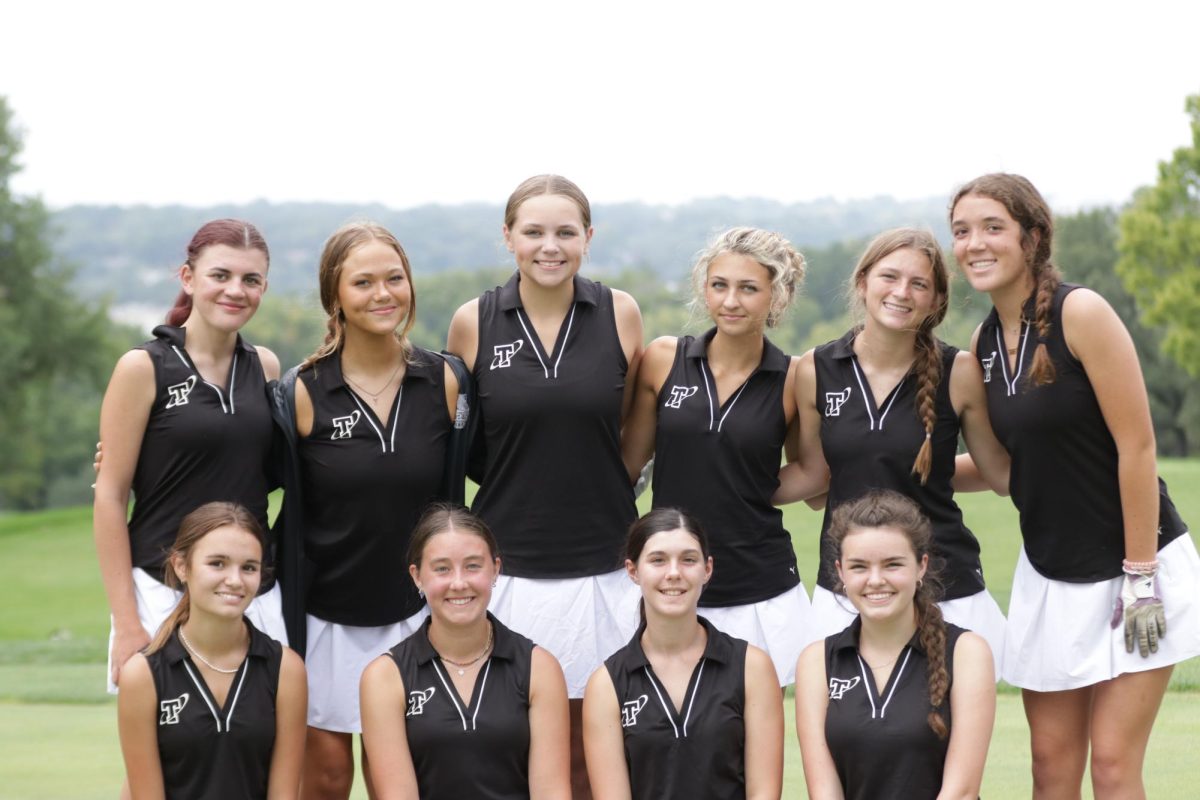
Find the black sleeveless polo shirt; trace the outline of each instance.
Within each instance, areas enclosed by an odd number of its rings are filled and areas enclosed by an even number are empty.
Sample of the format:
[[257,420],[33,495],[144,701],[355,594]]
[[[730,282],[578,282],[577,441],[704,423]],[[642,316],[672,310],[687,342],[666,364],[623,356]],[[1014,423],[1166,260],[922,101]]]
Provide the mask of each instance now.
[[838,558],[828,536],[833,509],[874,489],[892,489],[915,501],[932,523],[935,552],[943,561],[939,570],[946,600],[962,598],[984,590],[979,542],[965,525],[951,487],[961,423],[950,400],[951,373],[958,350],[939,341],[942,363],[942,378],[935,395],[936,420],[931,440],[933,448],[931,470],[925,486],[911,468],[925,437],[925,427],[915,408],[919,377],[910,372],[888,396],[877,402],[852,349],[857,330],[852,330],[839,339],[820,346],[814,351],[817,408],[822,417],[820,434],[823,451],[831,473],[829,496],[822,525],[819,585],[833,592],[837,578],[834,562]]
[[421,798],[479,798],[483,800],[516,800],[529,797],[529,699],[533,642],[507,628],[488,613],[494,634],[492,654],[479,670],[469,703],[462,700],[427,636],[431,622],[428,618],[420,629],[388,652],[400,672],[406,694],[405,729]]
[[250,639],[248,654],[233,679],[223,707],[218,705],[199,671],[175,631],[163,648],[147,656],[156,691],[158,711],[157,737],[166,797],[193,800],[226,800],[230,798],[266,798],[276,727],[276,701],[283,647],[245,620]]
[[370,405],[355,394],[342,375],[339,352],[299,373],[313,404],[313,426],[309,436],[299,440],[305,527],[304,551],[313,569],[305,611],[320,619],[342,625],[375,626],[394,624],[416,613],[424,605],[407,574],[407,551],[411,532],[424,509],[440,492],[447,443],[452,425],[446,408],[443,359],[415,347],[387,420],[379,419]]
[[[917,633],[900,653],[885,688],[878,692],[870,669],[857,652],[862,619],[856,617],[848,628],[825,639],[825,660],[829,694],[825,725],[826,741],[845,793],[846,800],[878,800],[882,798],[934,800],[940,791],[949,739],[939,740],[927,722],[930,706],[927,675],[928,661]],[[946,663],[952,687],[954,649],[963,629],[946,623]],[[938,709],[949,731],[951,723],[949,687],[943,704]]]
[[[263,370],[256,351],[238,335],[231,365],[224,387],[209,383],[197,372],[185,347],[185,328],[162,325],[154,328],[155,339],[138,347],[151,357],[155,376],[155,397],[145,430],[132,483],[134,506],[128,525],[130,536],[132,564],[162,582],[165,557],[175,540],[183,517],[205,503],[216,501],[236,502],[246,507],[267,531],[267,462],[270,455],[273,427]],[[269,570],[265,570],[261,594],[273,585]],[[270,564],[271,554],[266,552],[264,567]]]
[[[1012,456],[1010,492],[1018,510],[1025,551],[1032,566],[1046,578],[1070,582],[1096,582],[1121,576],[1125,552],[1123,517],[1118,476],[1118,452],[1082,363],[1071,354],[1062,329],[1062,305],[1067,295],[1079,285],[1061,284],[1052,301],[1051,331],[1045,342],[1056,372],[1053,383],[1034,387],[1027,379],[1039,339],[1036,329],[1022,322],[1015,371],[1009,367],[998,313],[994,307],[980,328],[975,352],[983,367],[990,419],[996,436]],[[1187,530],[1160,477],[1158,551]],[[1034,319],[1034,297],[1029,298],[1023,310],[1023,319]]]
[[640,644],[644,623],[627,645],[604,661],[621,710],[625,753],[633,799],[687,798],[729,800],[745,796],[744,729],[746,642],[723,634],[702,617],[698,618],[708,635],[707,646],[689,681],[682,710],[676,710],[668,693],[657,677]]
[[658,395],[653,486],[653,506],[682,508],[694,516],[708,535],[714,561],[713,577],[700,597],[700,605],[714,607],[748,604],[772,598],[796,586],[799,580],[791,537],[782,524],[782,512],[770,503],[778,481],[787,424],[783,408],[783,396],[790,359],[766,339],[759,367],[720,406],[716,386],[706,358],[706,349],[716,332],[715,327],[702,337],[684,336],[678,340],[673,365]]
[[479,298],[479,345],[473,371],[477,381],[486,453],[485,471],[472,509],[489,524],[499,541],[506,574],[532,578],[567,578],[602,574],[620,568],[620,548],[628,528],[637,516],[630,482],[621,458],[619,430],[622,399],[628,365],[618,336],[611,289],[575,275],[573,304],[561,326],[553,351],[546,353],[522,307],[518,288],[519,272],[504,286],[488,291]]

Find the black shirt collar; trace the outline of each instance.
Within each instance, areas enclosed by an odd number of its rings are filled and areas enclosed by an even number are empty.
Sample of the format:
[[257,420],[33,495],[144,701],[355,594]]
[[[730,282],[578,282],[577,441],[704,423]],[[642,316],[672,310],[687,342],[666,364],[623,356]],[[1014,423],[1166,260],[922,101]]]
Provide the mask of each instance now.
[[[269,658],[271,653],[270,643],[268,637],[257,629],[248,619],[242,618],[250,637],[247,656],[265,659]],[[179,627],[177,626],[168,639],[162,650],[169,664],[175,664],[190,656],[179,637]]]
[[[712,660],[726,665],[731,661],[733,653],[733,645],[730,639],[722,635],[704,616],[697,616],[698,621],[707,633],[707,642],[702,657],[706,660]],[[650,664],[641,645],[640,640],[647,624],[643,622],[631,641],[632,649],[631,655],[626,668],[628,672],[634,672]]]
[[[519,293],[520,272],[515,270],[508,282],[500,288],[498,293],[499,307],[502,311],[510,311],[516,308],[524,308]],[[600,293],[599,285],[576,274],[573,278],[574,302],[580,302],[594,306],[598,305]]]
[[856,326],[850,330],[840,338],[831,343],[829,350],[830,356],[835,359],[846,359],[854,357],[853,342],[862,328]]
[[[858,652],[862,624],[861,617],[856,616],[852,623],[840,633],[834,635],[832,646],[834,651],[849,649]],[[906,646],[918,651],[922,656],[926,655],[925,650],[920,641],[920,631],[918,627]]]
[[[309,367],[312,371],[316,384],[327,393],[332,393],[343,388],[349,388],[342,371],[341,362],[341,349],[318,361]],[[419,349],[414,347],[412,357],[406,366],[404,382],[410,379],[432,380],[429,367],[424,361],[437,361],[440,367],[440,359],[435,359]]]
[[[169,344],[184,349],[186,345],[186,331],[184,327],[162,324],[154,328],[152,332],[155,337],[163,340]],[[249,344],[245,342],[239,332],[236,336],[235,351],[240,350],[244,352],[253,352],[254,350]]]
[[[518,638],[488,611],[487,618],[492,625],[493,637],[493,643],[490,657],[514,661],[519,654]],[[414,635],[414,649],[418,664],[424,665],[440,657],[429,640],[429,630],[433,619],[429,616]]]
[[[763,344],[763,351],[760,363],[756,371],[782,371],[786,372],[790,365],[790,358],[777,347],[764,337]],[[714,327],[702,335],[692,339],[685,349],[685,356],[690,359],[706,359],[707,348],[718,330]]]

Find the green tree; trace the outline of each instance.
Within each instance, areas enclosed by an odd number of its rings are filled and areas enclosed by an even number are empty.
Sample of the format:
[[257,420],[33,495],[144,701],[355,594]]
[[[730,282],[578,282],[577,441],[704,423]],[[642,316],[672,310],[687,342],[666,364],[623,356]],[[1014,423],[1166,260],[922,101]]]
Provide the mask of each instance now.
[[1164,326],[1163,350],[1192,375],[1200,375],[1200,93],[1187,98],[1186,109],[1191,119],[1191,145],[1176,149],[1171,160],[1159,163],[1157,184],[1138,190],[1120,218],[1119,259],[1117,270],[1142,311],[1146,324]]
[[86,494],[88,482],[80,467],[88,466],[94,442],[100,393],[120,345],[118,331],[109,323],[103,306],[80,301],[73,291],[71,270],[54,256],[47,212],[39,199],[14,196],[10,180],[19,170],[20,137],[6,99],[0,96],[0,386],[0,507],[27,509],[45,506],[56,481],[70,474],[80,480],[79,491]]
[[1148,392],[1158,447],[1163,455],[1187,456],[1200,444],[1200,386],[1173,360],[1163,353],[1161,345],[1163,334],[1160,328],[1148,327],[1140,320],[1135,300],[1125,288],[1114,269],[1117,259],[1117,214],[1112,210],[1104,207],[1056,219],[1055,246],[1055,262],[1063,271],[1068,280],[1083,284],[1101,294],[1125,322],[1137,349]]

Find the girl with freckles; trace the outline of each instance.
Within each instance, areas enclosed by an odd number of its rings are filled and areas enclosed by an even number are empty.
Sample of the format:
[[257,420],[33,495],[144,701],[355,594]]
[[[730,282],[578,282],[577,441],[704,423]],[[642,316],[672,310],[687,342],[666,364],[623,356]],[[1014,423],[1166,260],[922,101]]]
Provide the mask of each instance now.
[[783,746],[782,699],[773,663],[763,650],[722,632],[698,613],[698,601],[715,568],[706,536],[694,519],[677,509],[655,508],[630,528],[625,550],[627,575],[641,590],[642,623],[631,642],[608,658],[590,679],[584,703],[585,744],[593,797],[603,800],[679,798],[751,799],[780,798],[782,782]]

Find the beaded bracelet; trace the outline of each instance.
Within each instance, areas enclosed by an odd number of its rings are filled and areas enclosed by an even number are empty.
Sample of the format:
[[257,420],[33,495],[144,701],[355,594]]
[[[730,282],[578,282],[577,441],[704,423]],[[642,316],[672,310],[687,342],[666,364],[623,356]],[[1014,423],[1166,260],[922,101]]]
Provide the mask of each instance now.
[[1132,561],[1128,559],[1123,559],[1123,572],[1132,575],[1150,575],[1157,571],[1159,564],[1158,560],[1144,561]]

